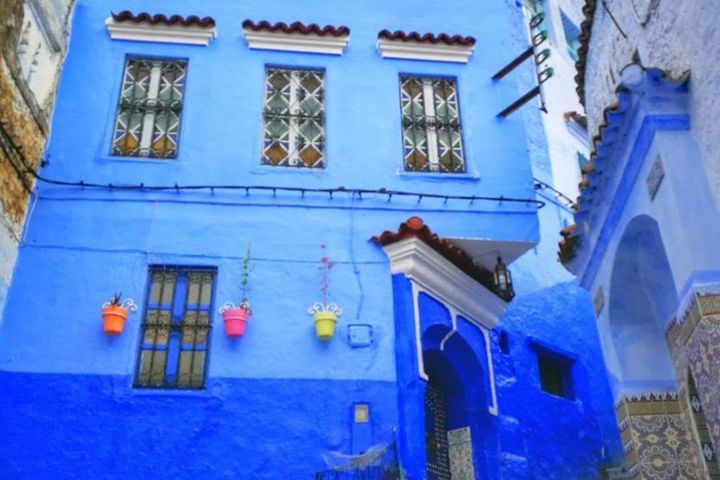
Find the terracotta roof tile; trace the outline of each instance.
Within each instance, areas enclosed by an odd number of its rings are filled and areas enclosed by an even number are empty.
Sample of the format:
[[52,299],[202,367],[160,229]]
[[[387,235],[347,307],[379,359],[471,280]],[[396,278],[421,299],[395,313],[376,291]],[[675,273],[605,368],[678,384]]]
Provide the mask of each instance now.
[[242,22],[242,27],[246,29],[250,29],[254,31],[259,31],[263,30],[271,32],[281,31],[285,33],[297,33],[305,35],[314,34],[321,36],[331,35],[337,37],[350,35],[350,29],[345,26],[337,26],[330,25],[320,26],[314,23],[307,25],[297,21],[290,24],[282,22],[271,23],[264,20],[257,22],[247,19]]
[[398,40],[408,42],[430,43],[434,44],[443,43],[447,45],[455,45],[470,46],[476,44],[476,39],[471,36],[451,35],[444,33],[437,34],[427,33],[423,34],[416,32],[406,32],[398,30],[393,32],[387,30],[383,30],[378,33],[378,38],[382,38],[390,40]]
[[152,15],[146,12],[142,12],[135,14],[127,10],[116,13],[112,13],[112,17],[115,22],[147,23],[155,25],[161,23],[170,26],[179,24],[184,26],[215,27],[215,20],[208,16],[203,18],[193,15],[186,17],[175,14],[168,16],[161,14],[156,14]]
[[577,73],[575,77],[576,84],[576,88],[581,104],[585,107],[585,90],[584,88],[586,69],[587,56],[590,44],[593,21],[595,12],[597,7],[597,0],[587,0],[582,9],[585,17],[580,27],[581,31],[579,37],[580,45],[578,49],[578,59],[576,63],[576,67]]
[[570,262],[575,256],[578,237],[573,235],[577,226],[573,224],[561,230],[560,234],[563,238],[558,244],[559,249],[558,254],[561,263],[566,264]]
[[490,290],[494,292],[493,279],[493,274],[480,265],[475,264],[469,255],[446,239],[440,237],[431,231],[421,218],[414,216],[400,224],[397,231],[384,231],[381,235],[372,237],[371,241],[384,246],[409,238],[418,238],[467,274]]

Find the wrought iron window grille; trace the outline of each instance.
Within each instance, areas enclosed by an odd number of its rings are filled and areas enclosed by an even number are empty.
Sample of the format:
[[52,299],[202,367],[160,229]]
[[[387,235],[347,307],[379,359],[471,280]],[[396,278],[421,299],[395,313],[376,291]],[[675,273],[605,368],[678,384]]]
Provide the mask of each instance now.
[[400,93],[402,117],[404,165],[405,171],[452,173],[465,173],[465,165],[462,138],[462,129],[456,81],[450,78],[432,77],[422,77],[407,75],[400,75]]
[[324,147],[324,71],[308,69],[292,69],[269,67],[266,69],[265,98],[263,113],[263,146],[262,163],[266,165],[308,168],[325,168]]
[[[280,193],[297,193],[302,200],[313,195],[327,196],[333,200],[335,194],[343,195],[347,198],[361,200],[365,198],[384,197],[388,203],[395,198],[416,198],[418,205],[424,200],[442,200],[444,205],[450,200],[467,202],[470,206],[477,202],[490,202],[498,205],[513,204],[532,206],[538,209],[545,207],[546,202],[535,198],[526,198],[499,196],[465,195],[449,195],[426,192],[391,190],[384,188],[367,189],[342,187],[318,188],[262,185],[212,184],[191,184],[187,185],[171,184],[148,185],[143,182],[135,184],[117,184],[80,180],[65,180],[41,175],[30,163],[8,130],[7,123],[0,119],[0,155],[0,161],[7,161],[15,172],[18,179],[27,193],[32,193],[32,180],[48,185],[74,187],[81,190],[88,189],[145,192],[173,192],[177,193],[203,190],[212,195],[217,191],[240,191],[246,196],[271,192],[273,197]],[[42,159],[41,166],[47,161]]]
[[152,266],[149,275],[149,284],[141,335],[140,349],[134,386],[138,388],[187,389],[204,389],[208,359],[209,341],[212,324],[213,301],[216,270],[209,268],[197,268]]
[[172,159],[177,156],[187,62],[182,60],[153,59],[128,57],[125,65],[112,142],[112,155],[120,156],[162,158]]

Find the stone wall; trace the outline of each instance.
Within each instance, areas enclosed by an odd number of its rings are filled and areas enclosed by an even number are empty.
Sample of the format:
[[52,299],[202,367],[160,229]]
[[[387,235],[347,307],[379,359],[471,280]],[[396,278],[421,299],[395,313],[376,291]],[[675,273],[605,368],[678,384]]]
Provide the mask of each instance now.
[[617,100],[615,93],[622,68],[633,61],[633,55],[636,50],[643,66],[661,68],[675,77],[690,71],[691,121],[694,137],[700,147],[703,160],[716,201],[720,206],[720,140],[716,119],[720,106],[720,98],[716,93],[720,87],[720,64],[716,61],[720,56],[720,29],[716,29],[715,14],[718,3],[712,0],[606,0],[607,10],[599,1],[596,9],[586,66],[585,100],[591,137],[596,135],[603,120],[603,110]]
[[[14,266],[23,223],[26,213],[29,193],[33,187],[33,177],[26,170],[38,167],[47,135],[55,88],[66,42],[66,21],[72,5],[68,0],[47,1],[42,3],[47,10],[33,9],[21,0],[9,0],[0,3],[0,18],[5,19],[0,26],[0,121],[4,126],[0,132],[3,147],[0,151],[0,314],[3,309],[6,294]],[[28,167],[19,165],[17,158],[11,163],[4,149],[9,148],[10,142],[20,147]],[[44,56],[40,53],[48,38],[55,38],[54,46],[48,49],[49,54]],[[41,23],[33,12],[39,15],[45,14],[48,27],[40,32]],[[41,84],[31,82],[33,74],[44,81],[42,90],[33,87]],[[23,69],[23,54],[26,58],[27,68]],[[36,96],[42,93],[41,105]],[[24,171],[20,179],[18,168]],[[61,16],[55,19],[59,11]]]

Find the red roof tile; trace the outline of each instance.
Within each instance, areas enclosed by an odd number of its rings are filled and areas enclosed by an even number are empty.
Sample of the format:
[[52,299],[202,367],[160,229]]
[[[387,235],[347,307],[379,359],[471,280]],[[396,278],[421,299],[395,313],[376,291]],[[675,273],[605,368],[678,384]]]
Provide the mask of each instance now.
[[578,237],[573,235],[577,226],[574,224],[563,229],[560,233],[563,238],[558,244],[559,249],[558,256],[562,264],[566,265],[575,257]]
[[337,37],[350,35],[350,29],[344,25],[338,27],[331,25],[320,26],[316,24],[304,24],[300,22],[294,22],[289,25],[283,22],[277,22],[273,24],[264,20],[257,23],[247,18],[242,24],[243,28],[255,31],[259,31],[263,30],[271,32],[281,31],[285,33],[298,33],[303,35],[314,34],[321,36],[331,35]]
[[432,232],[420,217],[414,216],[399,225],[398,231],[384,231],[381,235],[372,237],[371,241],[384,246],[409,238],[418,238],[459,268],[465,273],[479,282],[493,292],[493,274],[481,266],[474,263],[471,257],[462,250],[443,238]]
[[170,26],[179,24],[184,26],[215,27],[215,20],[209,16],[202,18],[194,15],[186,17],[180,15],[174,14],[169,17],[163,14],[156,14],[152,15],[146,12],[142,12],[135,14],[127,10],[116,13],[112,13],[112,19],[116,22],[148,23],[153,25],[161,23]]
[[470,46],[476,44],[476,40],[473,36],[450,35],[443,33],[437,35],[430,33],[421,34],[413,31],[408,33],[398,30],[394,32],[387,30],[383,30],[378,33],[378,38],[382,38],[390,40],[398,40],[406,42],[431,43],[434,44],[443,43],[447,45],[455,45]]

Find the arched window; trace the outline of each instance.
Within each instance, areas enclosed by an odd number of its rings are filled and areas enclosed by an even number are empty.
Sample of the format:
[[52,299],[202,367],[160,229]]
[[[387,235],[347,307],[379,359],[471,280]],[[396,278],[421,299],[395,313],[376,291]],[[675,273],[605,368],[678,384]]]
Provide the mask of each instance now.
[[701,398],[697,390],[692,372],[688,369],[688,398],[692,415],[692,422],[694,426],[695,436],[700,445],[702,459],[711,480],[720,480],[720,469],[717,464],[716,451],[711,439],[707,425]]

